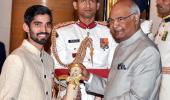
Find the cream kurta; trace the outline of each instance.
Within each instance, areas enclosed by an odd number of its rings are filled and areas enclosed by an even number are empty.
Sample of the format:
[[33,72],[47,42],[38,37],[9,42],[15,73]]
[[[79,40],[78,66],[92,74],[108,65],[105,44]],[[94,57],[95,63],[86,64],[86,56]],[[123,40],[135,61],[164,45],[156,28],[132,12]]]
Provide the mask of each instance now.
[[2,72],[0,78],[0,100],[51,100],[51,90],[52,82],[53,74],[52,76],[53,68],[53,62],[50,56],[44,51],[40,51],[26,40],[24,40],[21,46],[9,55],[5,62],[3,66]]

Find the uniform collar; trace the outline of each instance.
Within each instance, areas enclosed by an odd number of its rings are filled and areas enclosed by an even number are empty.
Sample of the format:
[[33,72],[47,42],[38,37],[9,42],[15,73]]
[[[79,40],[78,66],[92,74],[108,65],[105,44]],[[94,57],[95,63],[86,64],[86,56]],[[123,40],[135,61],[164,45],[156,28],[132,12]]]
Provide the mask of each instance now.
[[165,22],[170,22],[170,15],[167,16],[163,18]]
[[84,23],[80,21],[79,20],[76,24],[80,27],[84,29],[91,29],[93,28],[98,24],[94,21],[88,25],[87,25]]
[[137,40],[140,39],[138,38],[142,36],[142,30],[140,29],[135,33],[130,37],[130,38],[126,40],[121,42],[120,44],[125,45],[123,46],[128,46],[133,43]]
[[40,56],[38,57],[42,56],[42,55],[44,51],[45,50],[41,50],[41,51],[29,42],[28,40],[24,39],[23,43],[22,44],[23,48],[24,47],[29,51],[37,56]]

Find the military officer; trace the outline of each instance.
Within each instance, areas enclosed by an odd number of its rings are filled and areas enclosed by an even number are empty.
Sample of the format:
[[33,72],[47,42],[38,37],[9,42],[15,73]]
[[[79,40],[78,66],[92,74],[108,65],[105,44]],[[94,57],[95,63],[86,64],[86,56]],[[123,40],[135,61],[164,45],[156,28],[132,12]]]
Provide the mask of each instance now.
[[161,55],[162,67],[162,74],[163,74],[161,86],[160,95],[160,100],[169,100],[170,96],[169,94],[170,92],[170,63],[169,58],[170,60],[170,0],[157,0],[157,9],[158,13],[163,19],[158,31],[158,33],[156,37],[155,42],[157,45],[159,49]]
[[[90,55],[90,48],[86,48],[86,54],[84,58],[83,63],[86,67],[88,69],[93,73],[99,75],[106,78],[110,68],[113,55],[116,45],[117,45],[110,33],[110,31],[106,26],[95,21],[95,16],[96,12],[99,8],[99,4],[100,5],[98,0],[74,0],[73,3],[74,9],[77,11],[79,19],[78,21],[65,24],[64,24],[57,29],[58,37],[56,43],[57,47],[56,49],[62,62],[66,64],[68,64],[72,62],[76,56],[76,55],[80,55],[77,52],[79,48],[82,41],[88,36],[92,39],[93,49],[93,56]],[[91,94],[86,92],[83,85],[81,85],[81,91],[84,96],[81,100],[94,100],[95,98],[96,97]],[[68,71],[56,62],[56,71],[57,75],[62,74],[67,74]]]

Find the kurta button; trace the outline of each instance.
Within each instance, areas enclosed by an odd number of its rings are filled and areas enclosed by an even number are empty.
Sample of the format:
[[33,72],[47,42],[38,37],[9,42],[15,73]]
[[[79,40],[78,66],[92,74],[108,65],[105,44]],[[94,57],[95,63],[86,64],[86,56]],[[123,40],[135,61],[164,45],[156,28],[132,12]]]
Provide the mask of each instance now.
[[46,91],[46,95],[48,95],[48,91]]
[[46,75],[44,75],[44,78],[46,78]]
[[43,63],[43,59],[41,59],[42,64]]

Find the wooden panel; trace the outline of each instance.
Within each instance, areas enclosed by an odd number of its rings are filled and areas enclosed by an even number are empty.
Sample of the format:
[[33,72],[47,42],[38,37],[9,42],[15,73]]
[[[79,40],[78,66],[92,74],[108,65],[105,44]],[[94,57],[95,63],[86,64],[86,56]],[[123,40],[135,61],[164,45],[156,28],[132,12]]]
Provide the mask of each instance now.
[[[47,6],[52,10],[53,17],[53,21],[55,25],[56,24],[60,22],[69,21],[74,20],[74,10],[72,5],[72,1],[74,0],[13,0],[12,12],[11,21],[11,27],[10,48],[10,52],[17,48],[22,42],[26,35],[23,30],[22,27],[24,21],[23,17],[26,9],[30,6],[35,4],[39,4]],[[48,48],[50,46],[47,46],[47,50]],[[49,43],[48,45],[50,45]]]
[[103,19],[104,15],[104,0],[99,0],[100,4],[100,7],[98,12],[97,13],[97,19],[95,19],[101,21],[105,19]]

